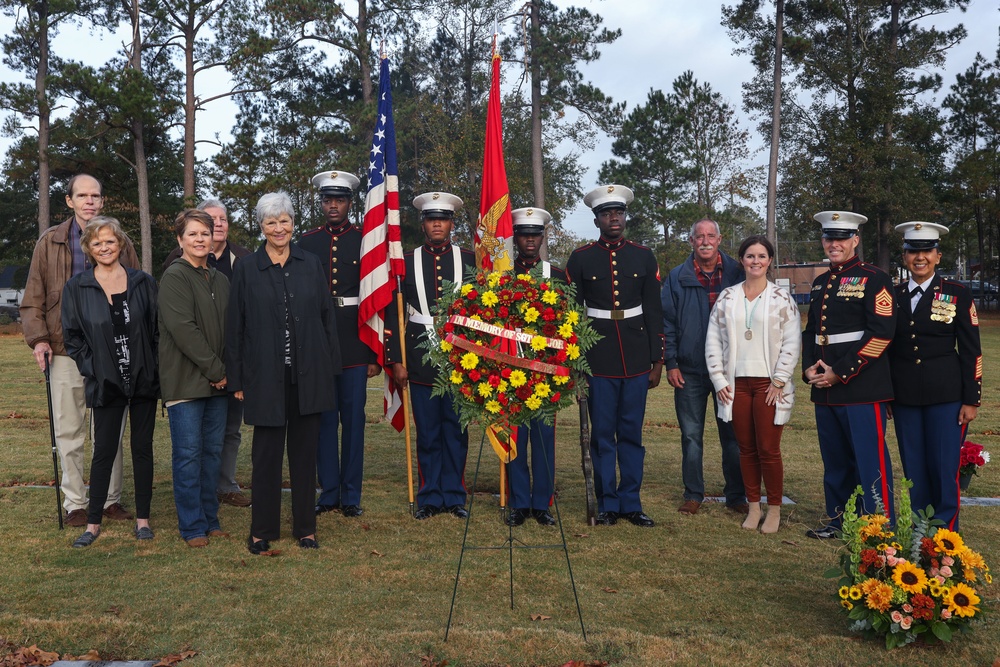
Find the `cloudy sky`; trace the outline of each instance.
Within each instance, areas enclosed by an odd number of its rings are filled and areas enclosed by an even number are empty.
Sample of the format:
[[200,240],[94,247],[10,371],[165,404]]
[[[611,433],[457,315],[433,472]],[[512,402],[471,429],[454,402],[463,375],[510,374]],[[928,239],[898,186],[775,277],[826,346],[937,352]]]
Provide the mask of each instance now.
[[[615,100],[626,102],[629,110],[644,102],[650,88],[668,89],[679,74],[690,69],[699,81],[709,83],[739,110],[741,106],[741,84],[753,75],[750,63],[733,55],[733,44],[720,23],[722,1],[700,0],[555,0],[559,6],[584,6],[601,15],[609,28],[621,28],[622,36],[613,45],[603,47],[601,60],[585,68],[586,76]],[[938,96],[943,97],[956,74],[967,68],[978,51],[991,60],[996,55],[1000,22],[997,0],[970,0],[967,13],[956,12],[938,23],[943,28],[964,22],[969,34],[964,42],[949,53],[947,66],[944,72],[945,88]],[[66,57],[103,61],[120,47],[121,38],[96,42],[84,31],[63,30],[54,47]],[[226,102],[215,102],[199,117],[198,132],[200,139],[210,139],[219,134],[225,140],[233,121],[236,107]],[[610,139],[602,137],[595,149],[582,157],[590,168],[583,181],[584,191],[596,186],[597,171],[601,163],[610,157]],[[564,223],[569,230],[584,237],[593,236],[593,217],[582,205],[568,215]],[[0,81],[24,80],[0,64]],[[223,80],[198,79],[205,89],[225,85]],[[0,16],[0,31],[9,32],[12,21]],[[6,150],[10,140],[0,137],[0,151]],[[762,152],[755,157],[758,163],[766,163],[766,155]],[[200,152],[209,150],[208,144],[200,144]],[[761,141],[754,135],[753,142],[759,146]],[[211,153],[199,152],[200,159]]]

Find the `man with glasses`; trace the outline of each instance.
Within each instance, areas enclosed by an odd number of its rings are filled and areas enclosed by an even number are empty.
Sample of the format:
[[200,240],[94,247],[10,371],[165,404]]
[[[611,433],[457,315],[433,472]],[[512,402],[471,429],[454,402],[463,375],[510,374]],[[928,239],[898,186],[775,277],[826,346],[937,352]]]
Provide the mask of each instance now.
[[705,357],[705,343],[709,316],[719,294],[724,289],[745,280],[741,264],[720,250],[721,234],[718,224],[711,219],[702,219],[692,226],[689,237],[693,252],[683,263],[671,270],[662,291],[663,322],[665,337],[665,362],[668,382],[674,389],[675,410],[681,434],[684,501],[677,509],[681,514],[695,515],[706,498],[703,467],[704,432],[708,398],[712,396],[721,446],[726,506],[737,513],[747,514],[749,510],[740,465],[738,444],[731,423],[718,419],[718,408]]
[[595,213],[594,225],[601,231],[599,239],[574,251],[567,262],[566,273],[601,339],[586,353],[590,368],[588,404],[592,426],[591,456],[593,463],[599,525],[614,525],[620,517],[639,527],[653,527],[655,522],[642,511],[640,496],[645,450],[641,442],[647,392],[659,384],[663,361],[662,316],[659,292],[660,278],[656,260],[651,250],[625,239],[626,208],[635,196],[629,188],[619,185],[603,185],[588,193],[583,202]]
[[[87,526],[88,497],[84,480],[84,454],[86,405],[84,379],[74,361],[66,354],[61,317],[61,297],[63,288],[70,278],[91,268],[80,242],[83,229],[89,221],[100,213],[104,202],[101,185],[94,177],[79,173],[68,180],[66,202],[73,214],[68,220],[45,231],[35,245],[20,311],[24,336],[41,370],[49,363],[52,399],[52,421],[63,472],[61,486],[67,525],[77,527]],[[122,454],[120,440],[103,516],[116,520],[130,520],[135,517],[120,503],[122,484]],[[123,266],[139,269],[139,260],[131,242],[122,247],[119,261]]]
[[363,471],[365,407],[368,379],[381,373],[374,352],[359,339],[358,324],[362,233],[350,222],[349,213],[352,198],[361,181],[351,173],[340,171],[326,171],[313,176],[312,183],[318,191],[325,225],[303,234],[298,244],[301,248],[316,255],[323,265],[335,308],[337,329],[343,363],[343,373],[332,379],[336,385],[337,407],[322,414],[317,455],[317,471],[321,492],[315,506],[316,515],[339,509],[346,518],[362,516],[361,499]]

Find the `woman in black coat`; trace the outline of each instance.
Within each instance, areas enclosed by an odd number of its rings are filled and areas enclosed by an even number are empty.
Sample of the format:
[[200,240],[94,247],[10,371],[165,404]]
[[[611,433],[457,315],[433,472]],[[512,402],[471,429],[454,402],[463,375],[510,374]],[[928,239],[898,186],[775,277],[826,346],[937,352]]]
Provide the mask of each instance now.
[[301,548],[316,548],[314,500],[316,484],[316,457],[321,413],[336,407],[333,378],[342,368],[333,305],[327,281],[318,259],[291,242],[295,214],[288,194],[278,192],[261,196],[254,213],[266,240],[256,252],[235,264],[227,314],[226,341],[226,367],[229,388],[243,404],[246,423],[254,426],[252,453],[253,506],[248,550],[257,555],[270,549],[269,540],[279,539],[282,466],[286,439],[292,499],[293,533]]
[[87,526],[84,533],[73,542],[73,548],[89,547],[100,534],[103,507],[107,497],[112,467],[117,454],[124,414],[127,409],[131,423],[131,447],[134,475],[137,525],[134,534],[138,540],[151,540],[154,536],[149,524],[153,471],[152,440],[159,387],[157,361],[157,324],[156,283],[149,274],[120,265],[119,257],[128,240],[115,218],[96,216],[88,223],[81,236],[81,247],[94,267],[69,279],[63,290],[61,313],[67,353],[76,363],[85,380],[86,404],[93,410],[94,438]]

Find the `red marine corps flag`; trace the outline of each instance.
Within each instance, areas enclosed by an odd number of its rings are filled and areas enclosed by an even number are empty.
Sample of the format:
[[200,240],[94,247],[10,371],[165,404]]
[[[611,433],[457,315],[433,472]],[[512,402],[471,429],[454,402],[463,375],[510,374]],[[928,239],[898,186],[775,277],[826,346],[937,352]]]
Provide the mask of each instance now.
[[497,51],[495,34],[493,43],[492,66],[492,79],[488,106],[479,219],[475,232],[475,251],[478,269],[506,271],[513,269],[513,229],[508,185],[503,154],[503,137],[500,98],[500,57]]
[[[378,112],[370,155],[368,192],[366,197],[361,254],[361,276],[359,308],[359,338],[376,353],[379,366],[385,366],[383,310],[392,304],[393,291],[405,273],[400,226],[398,169],[396,155],[388,58],[382,57],[380,70]],[[386,417],[398,431],[403,431],[405,418],[400,394],[387,371],[384,399]]]

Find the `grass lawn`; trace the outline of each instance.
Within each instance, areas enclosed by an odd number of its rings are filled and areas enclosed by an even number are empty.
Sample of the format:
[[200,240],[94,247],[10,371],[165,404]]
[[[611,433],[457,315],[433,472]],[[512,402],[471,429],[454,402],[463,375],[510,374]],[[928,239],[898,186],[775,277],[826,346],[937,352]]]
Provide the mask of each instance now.
[[[805,539],[804,530],[819,524],[823,513],[822,469],[808,392],[800,385],[794,416],[784,432],[785,494],[797,503],[785,509],[781,532],[767,536],[740,529],[741,518],[713,503],[691,518],[675,512],[682,499],[679,436],[670,387],[665,382],[648,396],[644,508],[657,522],[656,528],[586,526],[580,463],[579,426],[575,409],[560,415],[557,438],[557,480],[559,503],[589,642],[583,642],[562,550],[530,549],[514,553],[514,610],[510,610],[507,551],[467,551],[449,641],[443,641],[465,523],[444,515],[419,523],[408,516],[404,438],[380,422],[380,393],[369,394],[363,518],[351,519],[328,513],[318,520],[319,551],[301,551],[290,537],[290,499],[283,509],[285,538],[271,544],[282,552],[274,558],[252,557],[245,548],[250,511],[223,506],[222,524],[233,536],[194,551],[179,538],[171,491],[169,431],[162,414],[156,429],[152,544],[138,544],[125,523],[106,523],[101,538],[86,551],[69,548],[80,529],[57,530],[54,491],[26,486],[53,481],[44,381],[19,334],[0,335],[0,535],[4,535],[0,587],[0,638],[13,644],[78,655],[95,648],[103,659],[155,659],[187,648],[198,652],[184,666],[297,665],[412,666],[564,665],[567,661],[605,661],[617,667],[655,665],[875,665],[887,659],[883,645],[848,634],[832,582],[821,575],[837,562],[839,542]],[[971,484],[971,495],[1000,497],[1000,320],[983,315],[986,399],[968,435],[994,453],[994,462]],[[1000,656],[998,616],[986,614],[973,633],[941,647],[911,646],[896,650],[890,660],[903,665],[992,665]],[[482,545],[501,544],[508,534],[497,513],[498,465],[487,443],[484,449],[468,543]],[[996,570],[1000,551],[1000,508],[966,507],[962,512],[963,536]],[[706,432],[705,474],[708,493],[721,494],[722,482],[717,434]],[[529,545],[557,543],[558,531],[528,522],[514,534]],[[480,433],[472,433],[467,482],[471,485],[480,447]],[[249,483],[249,427],[237,472],[242,483]],[[126,453],[125,504],[134,509],[130,458]],[[997,613],[999,584],[985,590],[983,607]],[[895,475],[902,473],[891,438]]]

